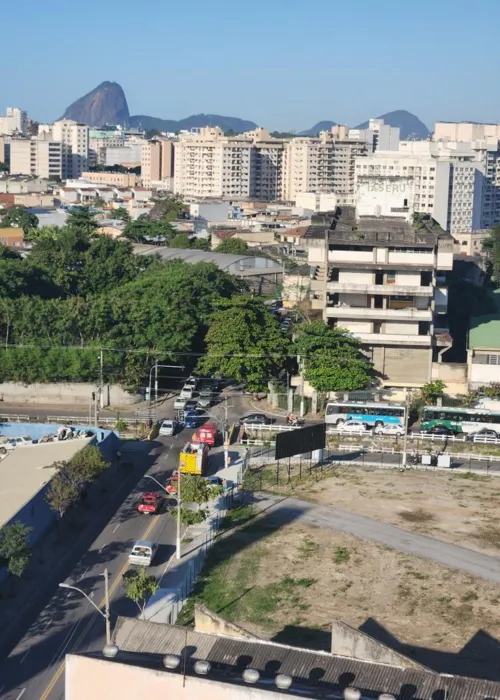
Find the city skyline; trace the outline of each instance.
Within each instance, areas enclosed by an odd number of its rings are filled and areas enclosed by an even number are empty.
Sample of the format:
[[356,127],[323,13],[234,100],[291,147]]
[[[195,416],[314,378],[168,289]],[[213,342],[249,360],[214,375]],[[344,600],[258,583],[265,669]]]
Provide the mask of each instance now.
[[[70,9],[60,0],[47,0],[43,10],[36,7],[27,15],[11,5],[3,9],[4,26],[22,26],[26,49],[19,53],[15,30],[7,33],[3,50],[14,57],[3,80],[2,106],[19,105],[38,121],[52,121],[61,116],[68,104],[103,80],[115,80],[125,87],[131,113],[178,120],[201,111],[249,119],[272,130],[306,130],[322,119],[353,125],[392,110],[405,109],[417,115],[430,129],[437,120],[496,122],[500,119],[500,98],[485,90],[478,90],[478,75],[485,85],[494,79],[495,60],[494,47],[481,40],[484,15],[493,23],[500,18],[500,8],[480,0],[472,17],[466,4],[442,0],[438,9],[428,1],[420,4],[419,13],[388,0],[374,7],[363,0],[354,8],[333,9],[319,0],[308,6],[308,16],[290,14],[281,0],[270,6],[254,2],[251,14],[222,1],[209,7],[195,1],[188,19],[180,8],[166,8],[157,0],[143,2],[139,18],[133,2],[109,0],[104,7],[95,0]],[[47,71],[57,68],[57,79],[40,80],[39,58]],[[332,25],[326,41],[318,40],[318,28]],[[89,25],[94,28],[90,36],[99,36],[99,43],[89,42]],[[56,33],[58,41],[45,41]],[[352,32],[339,31],[352,26]]]

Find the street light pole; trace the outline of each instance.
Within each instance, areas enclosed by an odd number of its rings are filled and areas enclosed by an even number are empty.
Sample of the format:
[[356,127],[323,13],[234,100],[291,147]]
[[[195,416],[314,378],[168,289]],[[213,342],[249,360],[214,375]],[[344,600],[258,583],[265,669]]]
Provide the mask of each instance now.
[[406,393],[405,410],[404,433],[403,440],[402,467],[406,467],[407,461],[407,440],[408,436],[409,416],[409,399],[410,393],[408,388]]
[[[177,501],[177,512],[176,535],[176,559],[179,560],[181,559],[181,473],[179,468],[178,473]],[[166,487],[162,484],[154,477],[152,475],[146,474],[144,478],[148,478],[152,480],[169,495],[170,495]]]
[[87,599],[87,600],[105,620],[106,626],[106,646],[109,647],[112,645],[111,636],[110,610],[109,599],[109,590],[108,571],[106,567],[103,574],[105,582],[105,612],[102,611],[84,591],[77,587],[66,583],[60,583],[57,585],[61,588],[75,590]]
[[155,396],[156,402],[158,399],[158,367],[166,368],[179,369],[184,370],[186,366],[180,365],[176,365],[158,364],[158,361],[155,361],[155,364],[151,368],[149,373],[148,394],[148,402],[151,406],[152,374],[155,369]]

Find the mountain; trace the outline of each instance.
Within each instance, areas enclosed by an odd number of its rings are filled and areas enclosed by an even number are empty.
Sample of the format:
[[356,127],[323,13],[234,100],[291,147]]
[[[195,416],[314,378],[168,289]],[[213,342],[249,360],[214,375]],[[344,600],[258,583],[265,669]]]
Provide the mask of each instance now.
[[258,126],[254,122],[237,118],[218,115],[206,114],[198,114],[176,121],[157,118],[144,115],[139,115],[131,116],[129,120],[130,126],[144,129],[145,130],[156,129],[160,131],[173,132],[206,126],[218,126],[224,131],[231,131],[238,133],[255,129]]
[[129,110],[126,98],[122,87],[118,84],[114,82],[105,81],[98,86],[93,90],[74,102],[66,109],[62,118],[71,119],[92,126],[102,126],[108,124],[119,124],[126,125],[129,121]]
[[334,126],[336,126],[336,122],[325,120],[327,121],[321,121],[316,124],[311,128],[307,130],[303,131],[298,134],[300,136],[317,136],[320,131],[329,130]]
[[[401,131],[400,137],[403,141],[411,137],[418,140],[426,139],[431,135],[425,124],[417,117],[413,114],[405,110],[397,110],[382,115],[378,118],[384,119],[385,124],[395,127],[399,127]],[[354,127],[358,129],[364,129],[368,128],[369,122],[367,121]]]

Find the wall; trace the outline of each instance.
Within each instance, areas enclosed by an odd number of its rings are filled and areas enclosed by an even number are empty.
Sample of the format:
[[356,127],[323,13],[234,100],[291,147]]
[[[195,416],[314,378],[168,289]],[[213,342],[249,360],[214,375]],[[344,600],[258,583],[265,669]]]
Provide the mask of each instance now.
[[339,283],[367,284],[374,284],[374,271],[350,270],[339,270]]
[[445,382],[452,382],[461,383],[467,381],[467,364],[457,363],[447,363],[443,362],[441,363],[437,362],[432,364],[432,381],[439,379]]
[[384,332],[389,334],[406,335],[418,335],[418,323],[412,323],[388,322],[386,321],[384,325]]
[[471,364],[470,367],[469,379],[469,384],[480,385],[488,385],[494,383],[500,383],[500,366],[481,364]]
[[397,272],[396,277],[396,285],[407,286],[421,286],[421,276],[419,272],[414,273],[412,272]]
[[195,632],[210,634],[222,635],[226,637],[234,637],[240,639],[247,639],[254,640],[259,639],[243,628],[226,620],[210,610],[203,605],[199,604],[195,604],[195,623],[194,628]]
[[375,369],[383,374],[384,382],[388,384],[403,384],[411,386],[418,386],[427,383],[430,379],[431,367],[430,369],[431,353],[431,348],[403,347],[387,347],[381,346],[379,347],[373,346],[373,360]]
[[[26,404],[60,403],[65,404],[76,404],[88,407],[92,399],[92,392],[96,391],[96,385],[87,383],[49,384],[35,384],[27,385],[19,383],[7,382],[0,385],[0,402]],[[120,406],[130,405],[140,401],[141,397],[127,392],[118,385],[104,385],[105,405]],[[56,414],[57,409],[53,409]]]
[[284,693],[276,690],[268,683],[262,684],[258,687],[230,684],[215,679],[213,673],[208,677],[188,675],[184,680],[181,672],[168,672],[162,667],[156,670],[119,663],[119,656],[112,662],[102,659],[68,654],[66,658],[65,679],[65,700],[109,700],[114,697],[123,700],[135,700],[139,697],[150,698],[170,698],[178,700],[283,700]]

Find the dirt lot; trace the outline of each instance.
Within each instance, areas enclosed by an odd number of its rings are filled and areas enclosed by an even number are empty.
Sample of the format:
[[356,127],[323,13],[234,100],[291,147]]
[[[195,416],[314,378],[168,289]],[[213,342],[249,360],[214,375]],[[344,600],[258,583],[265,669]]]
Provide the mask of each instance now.
[[[300,523],[289,523],[278,528],[271,515],[263,515],[221,539],[212,550],[193,596],[224,617],[245,627],[260,636],[306,647],[330,649],[330,621],[337,618],[357,627],[424,664],[442,672],[490,676],[498,673],[496,660],[500,647],[494,639],[500,635],[500,588],[494,584],[339,533]],[[178,624],[191,623],[193,609],[191,600],[185,607]]]
[[289,494],[325,505],[329,505],[363,515],[493,555],[498,555],[500,551],[500,476],[481,476],[471,473],[456,473],[408,470],[402,472],[397,469],[383,470],[351,466],[343,466],[302,480],[292,474],[291,484],[287,485],[287,473],[280,474],[280,487],[276,488],[275,467],[268,467],[263,475],[263,486],[266,490]]

